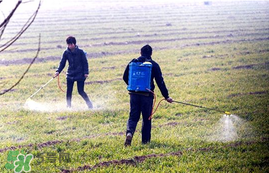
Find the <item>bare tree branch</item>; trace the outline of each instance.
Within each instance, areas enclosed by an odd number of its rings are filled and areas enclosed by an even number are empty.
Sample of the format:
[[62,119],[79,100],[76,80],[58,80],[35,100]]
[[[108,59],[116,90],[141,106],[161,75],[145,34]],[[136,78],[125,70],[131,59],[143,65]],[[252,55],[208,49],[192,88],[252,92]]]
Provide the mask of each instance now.
[[[41,1],[40,1],[38,6],[36,10],[33,14],[28,20],[18,33],[11,39],[4,44],[0,46],[0,52],[4,51],[6,49],[10,46],[17,40],[18,40],[23,33],[29,28],[34,21],[37,15],[41,5]],[[18,1],[17,5],[16,6],[13,11],[10,13],[13,13],[12,15],[8,15],[11,17],[7,17],[6,21],[7,20],[6,24],[3,24],[3,26],[2,25],[1,23],[0,29],[2,33],[0,33],[0,39],[3,33],[5,28],[6,28],[7,24],[14,13],[17,8],[19,5],[21,1]],[[3,27],[3,29],[1,28]]]
[[[4,51],[6,49],[12,45],[15,41],[19,39],[24,32],[29,28],[34,21],[37,15],[41,5],[41,0],[39,2],[39,4],[36,10],[33,14],[28,20],[17,34],[11,39],[4,44],[5,45],[0,46],[0,52]],[[24,77],[28,72],[34,62],[38,56],[40,51],[41,37],[41,35],[39,35],[39,40],[38,47],[36,55],[31,62],[28,67],[17,82],[9,88],[4,90],[1,93],[0,91],[0,96],[10,91],[19,84]],[[6,19],[0,24],[0,40],[10,20],[19,6],[22,2],[22,0],[18,0],[18,2],[14,8],[10,13]],[[31,0],[27,1],[22,3],[27,3],[31,1]],[[2,1],[3,0],[0,0],[0,4]],[[1,82],[0,84],[2,84]]]
[[8,89],[7,89],[0,93],[0,96],[3,95],[11,90],[18,85],[27,73],[34,62],[38,56],[39,53],[41,49],[40,47],[41,43],[41,35],[39,35],[39,42],[37,51],[36,55],[31,62],[26,70],[17,82],[12,86]]
[[23,1],[19,0],[21,1],[18,1],[16,5],[9,15],[8,16],[0,25],[0,40],[2,36],[7,25],[15,12],[21,3]]
[[30,0],[26,1],[21,2],[23,3],[28,3],[33,1],[35,0]]

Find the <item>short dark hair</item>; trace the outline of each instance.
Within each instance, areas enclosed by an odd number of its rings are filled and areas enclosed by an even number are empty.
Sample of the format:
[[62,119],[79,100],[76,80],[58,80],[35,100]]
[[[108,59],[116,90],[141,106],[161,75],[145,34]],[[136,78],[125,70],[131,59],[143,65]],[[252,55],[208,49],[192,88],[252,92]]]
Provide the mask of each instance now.
[[144,56],[151,56],[152,54],[152,47],[150,45],[146,45],[142,47],[141,50],[141,55]]
[[76,45],[76,41],[75,37],[71,36],[69,36],[68,38],[67,36],[66,43],[68,44],[72,44],[72,43]]

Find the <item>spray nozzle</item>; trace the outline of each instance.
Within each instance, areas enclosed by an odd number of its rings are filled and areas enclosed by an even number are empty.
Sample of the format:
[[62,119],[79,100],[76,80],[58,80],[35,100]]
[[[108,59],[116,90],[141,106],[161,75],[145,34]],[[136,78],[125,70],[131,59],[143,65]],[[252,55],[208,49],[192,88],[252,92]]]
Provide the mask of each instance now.
[[230,112],[226,111],[225,110],[225,115],[231,116],[230,115],[232,114]]

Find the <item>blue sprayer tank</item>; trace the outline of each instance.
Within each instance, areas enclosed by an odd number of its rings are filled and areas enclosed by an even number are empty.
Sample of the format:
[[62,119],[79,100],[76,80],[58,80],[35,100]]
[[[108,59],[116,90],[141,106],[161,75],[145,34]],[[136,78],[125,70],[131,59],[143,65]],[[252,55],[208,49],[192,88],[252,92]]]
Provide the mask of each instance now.
[[149,62],[143,62],[145,63],[139,62],[131,62],[129,65],[129,74],[127,90],[131,91],[140,92],[150,92],[147,90],[152,88],[150,88],[151,84],[151,78],[152,64]]

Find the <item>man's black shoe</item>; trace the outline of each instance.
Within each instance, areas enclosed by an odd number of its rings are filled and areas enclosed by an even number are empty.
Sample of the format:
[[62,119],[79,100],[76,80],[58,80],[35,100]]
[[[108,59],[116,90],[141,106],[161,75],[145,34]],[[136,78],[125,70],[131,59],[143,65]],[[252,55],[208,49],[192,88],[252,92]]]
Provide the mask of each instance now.
[[131,133],[127,133],[125,143],[124,145],[127,146],[131,146],[132,138],[133,137]]

